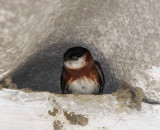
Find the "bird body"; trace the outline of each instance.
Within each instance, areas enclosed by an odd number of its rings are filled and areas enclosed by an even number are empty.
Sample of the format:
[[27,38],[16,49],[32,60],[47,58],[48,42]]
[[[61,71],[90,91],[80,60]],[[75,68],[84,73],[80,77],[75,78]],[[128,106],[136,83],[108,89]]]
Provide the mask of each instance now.
[[99,63],[97,61],[93,61],[93,59],[89,51],[86,49],[82,47],[73,47],[75,48],[70,48],[64,55],[64,63],[61,76],[61,85],[62,93],[70,93],[89,94],[97,94],[102,93],[104,85],[104,78],[102,70]]
[[84,76],[84,77],[79,78],[72,82],[69,82],[68,85],[69,86],[68,91],[75,93],[86,94],[90,93],[95,94],[99,92],[99,85],[95,80],[91,80],[87,77]]

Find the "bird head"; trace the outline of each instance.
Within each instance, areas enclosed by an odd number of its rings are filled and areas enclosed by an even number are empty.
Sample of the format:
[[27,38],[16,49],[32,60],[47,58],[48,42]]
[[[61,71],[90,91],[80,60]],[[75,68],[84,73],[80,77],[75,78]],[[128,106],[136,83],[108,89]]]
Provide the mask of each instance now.
[[83,67],[89,63],[92,59],[92,57],[89,51],[87,51],[89,50],[83,47],[73,47],[69,49],[64,53],[63,62],[64,60],[64,66],[70,69],[79,69]]

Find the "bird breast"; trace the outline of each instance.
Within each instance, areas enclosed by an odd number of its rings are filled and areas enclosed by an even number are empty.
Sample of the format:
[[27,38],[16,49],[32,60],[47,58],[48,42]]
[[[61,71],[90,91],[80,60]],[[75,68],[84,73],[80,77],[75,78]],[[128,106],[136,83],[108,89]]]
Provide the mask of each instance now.
[[98,82],[95,80],[90,79],[84,76],[85,77],[82,77],[78,79],[68,83],[68,91],[72,93],[87,94],[96,94],[98,93],[100,88]]

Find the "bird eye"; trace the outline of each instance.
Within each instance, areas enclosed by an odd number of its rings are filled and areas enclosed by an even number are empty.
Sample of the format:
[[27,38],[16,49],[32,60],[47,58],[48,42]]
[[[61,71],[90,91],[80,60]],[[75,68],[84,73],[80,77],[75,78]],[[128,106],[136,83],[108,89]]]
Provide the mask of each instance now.
[[77,60],[79,58],[77,56],[73,56],[72,59]]

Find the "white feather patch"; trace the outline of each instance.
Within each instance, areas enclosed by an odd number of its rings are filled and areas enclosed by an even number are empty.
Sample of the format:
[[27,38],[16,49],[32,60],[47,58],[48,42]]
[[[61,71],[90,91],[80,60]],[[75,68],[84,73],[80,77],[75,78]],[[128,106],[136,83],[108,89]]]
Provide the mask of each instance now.
[[71,69],[75,69],[82,68],[84,65],[85,67],[85,57],[81,57],[79,58],[77,59],[79,60],[72,60],[64,62],[64,65],[69,68]]
[[68,84],[68,88],[70,92],[71,91],[72,93],[87,94],[98,94],[99,92],[99,88],[100,90],[99,84],[94,80],[95,81],[91,80],[87,79],[89,78],[83,77],[81,78],[76,80]]

